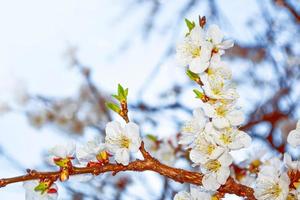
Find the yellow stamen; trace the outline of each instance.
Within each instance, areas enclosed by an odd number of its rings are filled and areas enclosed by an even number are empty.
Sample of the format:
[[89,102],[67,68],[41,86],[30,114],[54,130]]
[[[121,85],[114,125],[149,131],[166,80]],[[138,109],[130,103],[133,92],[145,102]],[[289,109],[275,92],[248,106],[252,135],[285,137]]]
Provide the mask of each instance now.
[[221,163],[217,160],[210,160],[212,161],[208,161],[205,165],[205,166],[209,171],[216,172],[220,169],[221,165]]
[[191,53],[193,58],[196,58],[200,56],[201,51],[199,47],[192,49]]
[[125,148],[129,148],[130,144],[130,141],[127,137],[123,136],[120,142],[120,146]]

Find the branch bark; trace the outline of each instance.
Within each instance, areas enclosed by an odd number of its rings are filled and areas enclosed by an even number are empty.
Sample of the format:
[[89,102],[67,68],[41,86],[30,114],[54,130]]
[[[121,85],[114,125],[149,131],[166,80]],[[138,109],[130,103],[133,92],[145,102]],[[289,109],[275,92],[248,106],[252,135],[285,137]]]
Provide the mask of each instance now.
[[[145,160],[137,160],[130,163],[126,166],[119,164],[107,164],[103,166],[95,167],[97,166],[89,167],[74,167],[72,171],[70,171],[70,175],[90,174],[97,175],[108,172],[112,172],[112,175],[116,175],[118,172],[125,171],[138,171],[136,172],[151,171],[156,172],[163,176],[171,179],[177,182],[183,183],[187,183],[197,185],[202,185],[203,174],[200,173],[172,167],[163,164],[156,159],[151,156],[144,148],[144,144],[142,143],[140,150]],[[0,188],[10,184],[18,182],[22,182],[32,180],[47,179],[54,180],[54,181],[58,180],[61,172],[60,171],[50,172],[38,172],[34,170],[28,170],[28,174],[21,176],[9,178],[0,179]],[[227,181],[224,185],[220,187],[218,191],[221,193],[226,193],[235,194],[242,197],[245,197],[249,200],[255,200],[254,193],[253,189],[235,182],[233,178],[229,177]]]

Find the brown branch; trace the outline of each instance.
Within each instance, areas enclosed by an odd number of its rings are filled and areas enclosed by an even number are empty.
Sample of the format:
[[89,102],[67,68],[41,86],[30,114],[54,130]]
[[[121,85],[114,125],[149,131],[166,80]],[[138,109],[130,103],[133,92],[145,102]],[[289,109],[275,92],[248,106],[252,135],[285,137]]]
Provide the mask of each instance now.
[[[165,165],[161,163],[156,159],[151,156],[145,149],[143,142],[140,148],[140,150],[145,160],[137,160],[130,163],[126,166],[119,164],[107,164],[103,166],[81,167],[74,167],[70,173],[70,175],[89,174],[98,175],[106,172],[110,172],[114,175],[122,171],[135,171],[139,172],[146,171],[151,171],[156,172],[163,176],[171,179],[177,182],[183,183],[187,183],[197,185],[202,185],[203,174],[197,172],[189,171],[183,169],[175,168]],[[3,187],[9,184],[26,181],[43,179],[58,180],[61,172],[60,171],[52,172],[39,172],[32,170],[28,170],[28,174],[21,176],[9,178],[0,179],[0,187]],[[253,189],[243,185],[237,183],[230,177],[227,181],[218,191],[222,193],[226,193],[235,194],[239,196],[245,197],[249,200],[255,200],[253,193]]]
[[300,23],[300,14],[298,13],[297,12],[295,8],[285,0],[274,0],[275,3],[280,6],[284,7],[292,14],[295,19],[297,23]]

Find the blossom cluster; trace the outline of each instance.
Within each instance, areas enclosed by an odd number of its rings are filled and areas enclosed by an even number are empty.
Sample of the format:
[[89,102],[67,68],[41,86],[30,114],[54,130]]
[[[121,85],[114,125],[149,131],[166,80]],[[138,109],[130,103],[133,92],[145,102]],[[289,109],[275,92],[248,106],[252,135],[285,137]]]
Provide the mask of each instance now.
[[[199,165],[202,173],[204,174],[202,181],[203,186],[206,191],[216,191],[221,185],[225,183],[230,174],[230,166],[232,163],[231,151],[247,147],[251,144],[251,139],[249,135],[238,128],[244,121],[243,113],[236,105],[239,96],[231,80],[231,71],[226,64],[221,58],[227,48],[234,46],[231,40],[223,40],[224,36],[217,25],[211,25],[207,30],[203,27],[187,20],[189,30],[183,42],[178,45],[177,50],[177,56],[179,60],[187,68],[188,72],[196,82],[200,83],[201,91],[194,92],[200,100],[200,108],[193,110],[193,118],[184,125],[182,129],[182,135],[179,143],[186,146],[190,151],[189,158],[195,165]],[[197,199],[195,198],[189,198],[183,193],[179,193],[174,199]],[[198,199],[209,199],[203,197]]]
[[[239,96],[232,81],[232,73],[230,69],[222,59],[225,50],[233,46],[233,41],[224,39],[224,35],[217,25],[212,25],[207,28],[201,21],[197,24],[186,20],[189,31],[186,35],[184,41],[177,46],[177,56],[180,63],[186,67],[187,75],[201,87],[194,91],[199,102],[199,107],[193,110],[193,117],[183,125],[181,132],[174,140],[159,139],[152,135],[147,135],[143,140],[144,145],[141,149],[142,142],[139,125],[130,121],[127,114],[128,110],[127,101],[128,89],[124,89],[120,84],[118,88],[118,94],[112,96],[119,101],[120,106],[111,102],[107,104],[109,108],[120,115],[127,124],[116,121],[107,122],[105,130],[105,138],[96,138],[79,147],[73,143],[65,145],[58,145],[49,150],[48,163],[59,168],[59,177],[49,178],[42,178],[38,180],[24,182],[27,200],[56,200],[58,196],[58,188],[55,182],[58,178],[62,182],[68,180],[77,167],[101,167],[114,162],[119,166],[126,166],[130,164],[132,154],[137,153],[141,150],[143,155],[148,152],[160,162],[171,166],[175,164],[177,151],[182,151],[181,146],[189,153],[189,159],[194,167],[202,174],[202,187],[190,186],[190,192],[182,191],[174,195],[174,200],[219,200],[226,194],[218,193],[219,188],[226,183],[229,177],[242,184],[253,188],[255,198],[259,200],[295,200],[300,199],[300,159],[293,160],[291,155],[287,153],[283,155],[269,157],[268,159],[263,159],[263,150],[258,153],[242,167],[233,163],[233,151],[249,147],[252,140],[248,134],[239,128],[244,121],[244,114],[237,105]],[[295,129],[290,132],[287,138],[287,143],[292,147],[300,147],[300,119]],[[83,180],[89,180],[93,178],[92,174],[87,176],[75,175]],[[35,122],[42,125],[45,123],[39,119]],[[57,115],[67,111],[53,112]],[[52,107],[59,109],[54,102]],[[98,123],[92,120],[91,124]],[[68,101],[68,105],[73,103]]]
[[[127,123],[123,126],[119,121],[111,121],[106,126],[106,135],[103,142],[100,138],[96,138],[86,143],[85,145],[77,146],[73,143],[62,145],[58,145],[49,150],[48,162],[52,165],[59,167],[60,171],[60,181],[65,181],[69,179],[69,173],[72,172],[73,167],[90,167],[96,166],[100,167],[112,161],[109,157],[113,157],[115,162],[124,165],[128,165],[130,160],[130,154],[138,152],[141,145],[141,140],[138,125],[132,122]],[[35,200],[41,199],[46,200],[54,200],[58,198],[57,190],[59,190],[53,180],[41,180],[39,181],[28,181],[24,183],[24,187],[26,190],[26,199]],[[77,179],[83,181],[90,180],[92,177],[82,176]]]

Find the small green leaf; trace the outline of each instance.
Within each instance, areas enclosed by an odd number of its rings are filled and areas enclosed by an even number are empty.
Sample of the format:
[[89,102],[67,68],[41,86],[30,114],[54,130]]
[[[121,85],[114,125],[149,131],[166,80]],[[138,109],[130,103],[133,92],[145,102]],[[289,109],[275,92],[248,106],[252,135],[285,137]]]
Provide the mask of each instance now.
[[39,192],[39,191],[43,194],[48,188],[48,184],[44,182],[40,182],[39,185],[37,185],[34,189],[34,191]]
[[106,106],[113,111],[117,113],[121,112],[120,111],[120,110],[119,106],[114,103],[110,102],[106,102]]
[[188,69],[187,69],[186,73],[189,78],[194,81],[198,81],[196,80],[200,79],[199,75],[193,72]]
[[158,140],[157,137],[151,134],[147,134],[146,137],[154,142],[156,142]]
[[189,30],[190,33],[191,31],[195,26],[195,22],[192,22],[187,19],[185,19],[185,22]]
[[128,88],[126,88],[124,92],[126,99],[128,95]]
[[118,95],[112,95],[112,97],[113,97],[119,101],[123,101],[122,100]]
[[198,90],[196,89],[195,89],[192,91],[196,94],[196,98],[202,99],[204,96],[204,94]]
[[127,99],[128,92],[128,88],[124,90],[124,89],[119,83],[118,85],[118,93],[119,101],[126,101]]

